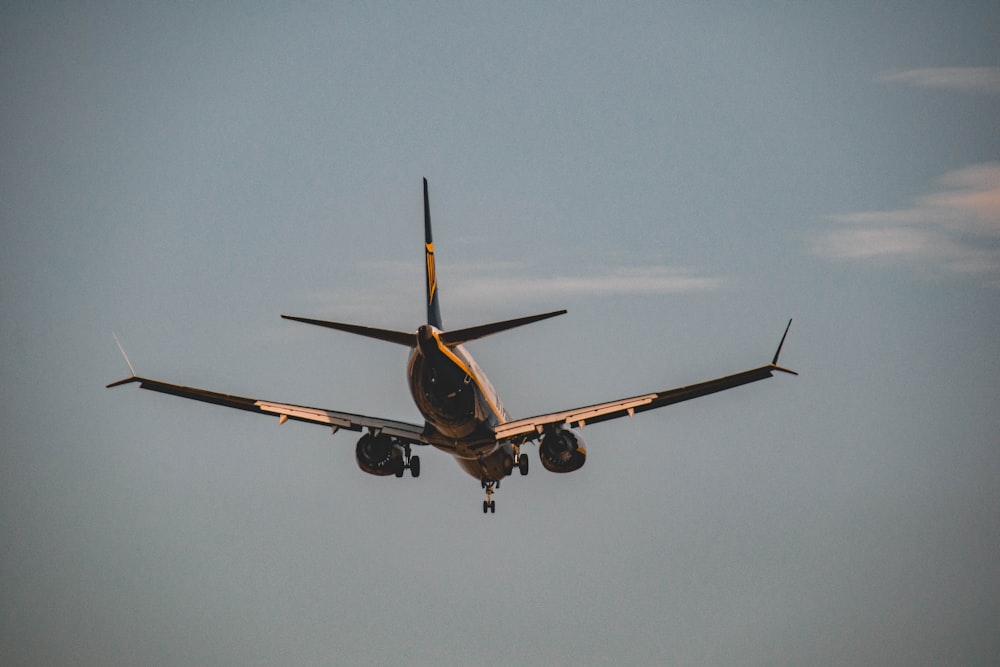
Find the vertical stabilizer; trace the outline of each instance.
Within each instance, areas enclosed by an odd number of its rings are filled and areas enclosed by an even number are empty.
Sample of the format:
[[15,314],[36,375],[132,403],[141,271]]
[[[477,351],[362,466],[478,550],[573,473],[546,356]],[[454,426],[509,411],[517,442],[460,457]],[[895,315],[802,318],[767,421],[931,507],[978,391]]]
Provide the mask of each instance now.
[[427,324],[443,330],[439,306],[438,294],[433,242],[432,237],[427,178],[423,178],[425,243],[426,294],[427,306]]

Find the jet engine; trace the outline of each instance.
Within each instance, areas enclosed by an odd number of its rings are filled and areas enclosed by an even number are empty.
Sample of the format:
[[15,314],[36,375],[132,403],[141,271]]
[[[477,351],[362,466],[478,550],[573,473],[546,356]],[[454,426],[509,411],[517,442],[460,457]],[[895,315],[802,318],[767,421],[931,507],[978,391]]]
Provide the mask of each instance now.
[[356,448],[356,459],[359,467],[365,472],[377,476],[398,475],[402,474],[404,463],[404,449],[390,436],[383,434],[374,435],[367,433],[358,440]]
[[551,472],[565,473],[577,470],[584,465],[586,457],[586,451],[582,438],[573,431],[562,429],[544,434],[538,449],[538,454],[543,466]]

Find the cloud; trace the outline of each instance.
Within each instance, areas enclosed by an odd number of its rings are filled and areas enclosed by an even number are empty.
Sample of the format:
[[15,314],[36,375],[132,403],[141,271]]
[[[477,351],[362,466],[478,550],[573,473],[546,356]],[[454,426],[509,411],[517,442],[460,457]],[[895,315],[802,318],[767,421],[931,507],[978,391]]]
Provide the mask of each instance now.
[[582,275],[537,276],[523,271],[508,271],[500,275],[477,272],[458,279],[456,287],[464,299],[501,299],[514,294],[520,299],[544,300],[548,299],[595,295],[610,295],[671,294],[718,289],[724,284],[721,279],[696,275],[685,269],[654,265],[598,270]]
[[[698,275],[685,268],[651,265],[614,268],[595,268],[586,273],[550,274],[514,261],[488,261],[476,264],[449,265],[441,280],[442,297],[447,308],[486,304],[502,305],[511,301],[543,303],[596,295],[654,295],[688,293],[720,289],[726,285],[721,278]],[[380,261],[364,263],[361,268],[376,275],[373,279],[362,278],[359,284],[343,290],[316,292],[305,297],[315,305],[317,313],[336,313],[340,316],[385,316],[386,304],[417,304],[423,289],[423,274],[414,272],[413,262]]]
[[877,81],[884,82],[901,83],[917,87],[948,90],[966,93],[1000,93],[1000,67],[937,67],[902,70],[893,70],[882,73],[876,77]]
[[991,162],[971,166],[948,173],[937,180],[937,190],[916,199],[911,207],[893,210],[861,212],[828,216],[828,220],[840,226],[820,235],[813,247],[815,254],[832,258],[858,260],[880,259],[924,264],[955,273],[991,274],[994,281],[1000,276],[1000,162]]
[[[512,260],[487,260],[474,263],[449,264],[442,278],[442,285],[449,293],[458,292],[465,298],[477,299],[508,296],[515,293],[519,299],[528,298],[571,297],[597,294],[607,295],[669,294],[716,289],[724,285],[723,279],[697,275],[685,268],[660,265],[648,265],[605,268],[596,267],[585,273],[575,274],[551,274]],[[419,267],[411,261],[398,261],[387,260],[363,262],[360,267],[376,272],[384,278],[383,285],[392,289],[412,290],[412,279]],[[424,274],[418,273],[422,282]]]

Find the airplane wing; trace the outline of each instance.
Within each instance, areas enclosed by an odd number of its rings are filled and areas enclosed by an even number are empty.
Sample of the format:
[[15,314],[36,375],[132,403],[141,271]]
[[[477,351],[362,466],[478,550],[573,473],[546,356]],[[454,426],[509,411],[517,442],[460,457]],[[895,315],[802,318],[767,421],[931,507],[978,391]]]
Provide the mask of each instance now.
[[110,388],[130,383],[139,383],[140,388],[204,402],[277,417],[282,424],[288,419],[330,427],[335,430],[342,429],[357,431],[371,429],[390,435],[404,442],[416,445],[432,444],[432,439],[425,435],[425,426],[348,413],[303,406],[273,402],[178,385],[133,375],[128,378],[106,385]]
[[744,385],[771,377],[775,371],[797,375],[796,372],[777,365],[779,355],[792,320],[790,320],[771,363],[761,367],[691,385],[537,416],[503,423],[495,428],[495,436],[498,441],[509,440],[522,442],[538,438],[547,428],[559,426],[582,428],[586,425],[614,419],[681,402]]

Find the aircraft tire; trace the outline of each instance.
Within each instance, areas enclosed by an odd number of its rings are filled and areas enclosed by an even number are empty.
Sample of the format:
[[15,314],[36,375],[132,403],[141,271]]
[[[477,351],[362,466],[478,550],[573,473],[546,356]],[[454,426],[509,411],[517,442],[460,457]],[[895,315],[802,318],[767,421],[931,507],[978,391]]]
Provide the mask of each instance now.
[[484,514],[488,512],[489,508],[489,502],[485,500],[483,502],[483,512]]
[[420,461],[419,456],[413,455],[410,460],[410,467],[411,477],[415,478],[419,477],[420,473]]
[[495,501],[490,501],[489,503],[489,507],[490,513],[495,513],[495,509],[496,505],[495,506]]
[[519,454],[518,465],[519,471],[521,476],[527,476],[529,469],[529,462],[528,458],[526,454]]

